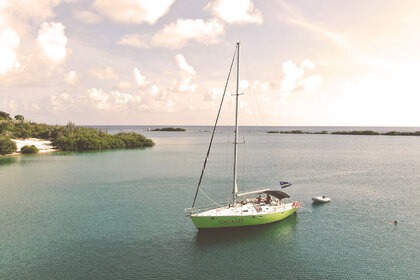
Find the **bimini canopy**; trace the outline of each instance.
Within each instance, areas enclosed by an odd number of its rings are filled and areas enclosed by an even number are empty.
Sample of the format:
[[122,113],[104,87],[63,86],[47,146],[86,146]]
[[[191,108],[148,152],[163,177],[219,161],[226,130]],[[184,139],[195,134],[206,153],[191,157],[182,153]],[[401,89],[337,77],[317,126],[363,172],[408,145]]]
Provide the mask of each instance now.
[[284,192],[277,190],[270,190],[263,192],[266,193],[279,199],[280,200],[285,198],[289,198],[290,196]]
[[243,193],[238,194],[237,196],[244,196],[252,194],[266,193],[279,199],[289,198],[290,196],[284,192],[278,190],[264,189],[262,190],[260,190]]

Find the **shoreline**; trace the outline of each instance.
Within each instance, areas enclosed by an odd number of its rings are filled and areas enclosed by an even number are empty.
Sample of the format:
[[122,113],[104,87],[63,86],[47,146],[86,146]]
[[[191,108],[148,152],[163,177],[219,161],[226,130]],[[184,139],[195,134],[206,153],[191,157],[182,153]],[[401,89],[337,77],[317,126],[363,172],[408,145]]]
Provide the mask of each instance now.
[[271,130],[266,133],[275,134],[311,134],[334,135],[346,135],[379,136],[420,136],[420,131],[410,132],[391,131],[385,132],[381,132],[370,130],[363,130],[341,131],[332,131],[332,132],[324,130],[322,131],[311,131],[293,130],[283,131],[275,130]]
[[34,138],[28,138],[24,139],[12,139],[12,141],[16,143],[17,148],[16,152],[7,155],[17,155],[22,154],[20,151],[22,147],[27,145],[29,146],[33,145],[37,147],[39,151],[37,152],[40,153],[46,153],[58,151],[58,149],[55,149],[52,144],[51,141],[42,139]]

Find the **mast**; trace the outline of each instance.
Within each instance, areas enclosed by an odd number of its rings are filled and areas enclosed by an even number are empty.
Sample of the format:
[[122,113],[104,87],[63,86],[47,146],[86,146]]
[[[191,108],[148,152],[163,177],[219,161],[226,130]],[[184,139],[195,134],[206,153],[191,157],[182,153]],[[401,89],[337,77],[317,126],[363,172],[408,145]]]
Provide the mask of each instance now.
[[237,180],[237,171],[238,143],[238,122],[239,92],[239,60],[240,46],[240,42],[237,42],[237,46],[236,44],[237,50],[237,75],[236,79],[235,108],[235,127],[234,148],[234,156],[233,177],[233,184],[232,197],[233,205],[237,204],[236,203],[236,199],[238,191]]
[[210,141],[205,159],[203,165],[200,177],[197,186],[192,206],[192,208],[194,208],[198,193],[203,177],[206,166],[209,156],[213,141],[216,130],[216,129],[222,108],[223,102],[225,98],[226,93],[230,78],[234,64],[236,55],[236,51],[238,50],[238,47],[236,47],[230,66],[229,71],[225,85],[221,101],[219,107],[215,123],[213,127],[212,135]]

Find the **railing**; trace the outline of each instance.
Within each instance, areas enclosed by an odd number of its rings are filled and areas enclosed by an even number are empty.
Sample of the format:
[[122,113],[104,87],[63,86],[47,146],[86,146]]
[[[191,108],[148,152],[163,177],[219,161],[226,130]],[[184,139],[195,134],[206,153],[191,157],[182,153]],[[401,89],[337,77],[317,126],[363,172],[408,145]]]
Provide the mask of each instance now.
[[[200,206],[202,207],[185,208],[184,211],[187,215],[188,216],[193,215],[191,214],[196,214],[213,209],[215,209],[215,207],[222,207],[225,205],[221,204],[215,204],[217,205],[211,204],[213,205]],[[228,207],[227,205],[226,207]]]

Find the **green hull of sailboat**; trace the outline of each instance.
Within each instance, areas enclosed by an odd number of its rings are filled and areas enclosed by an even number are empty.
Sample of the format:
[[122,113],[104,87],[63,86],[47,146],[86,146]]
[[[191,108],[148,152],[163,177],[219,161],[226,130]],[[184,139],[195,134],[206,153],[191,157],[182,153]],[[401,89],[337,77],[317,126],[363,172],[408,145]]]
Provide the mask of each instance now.
[[202,229],[231,228],[234,227],[241,227],[262,225],[277,222],[283,220],[291,215],[296,212],[297,208],[292,208],[283,212],[256,215],[242,216],[197,216],[191,215],[192,220],[197,229],[201,230]]

